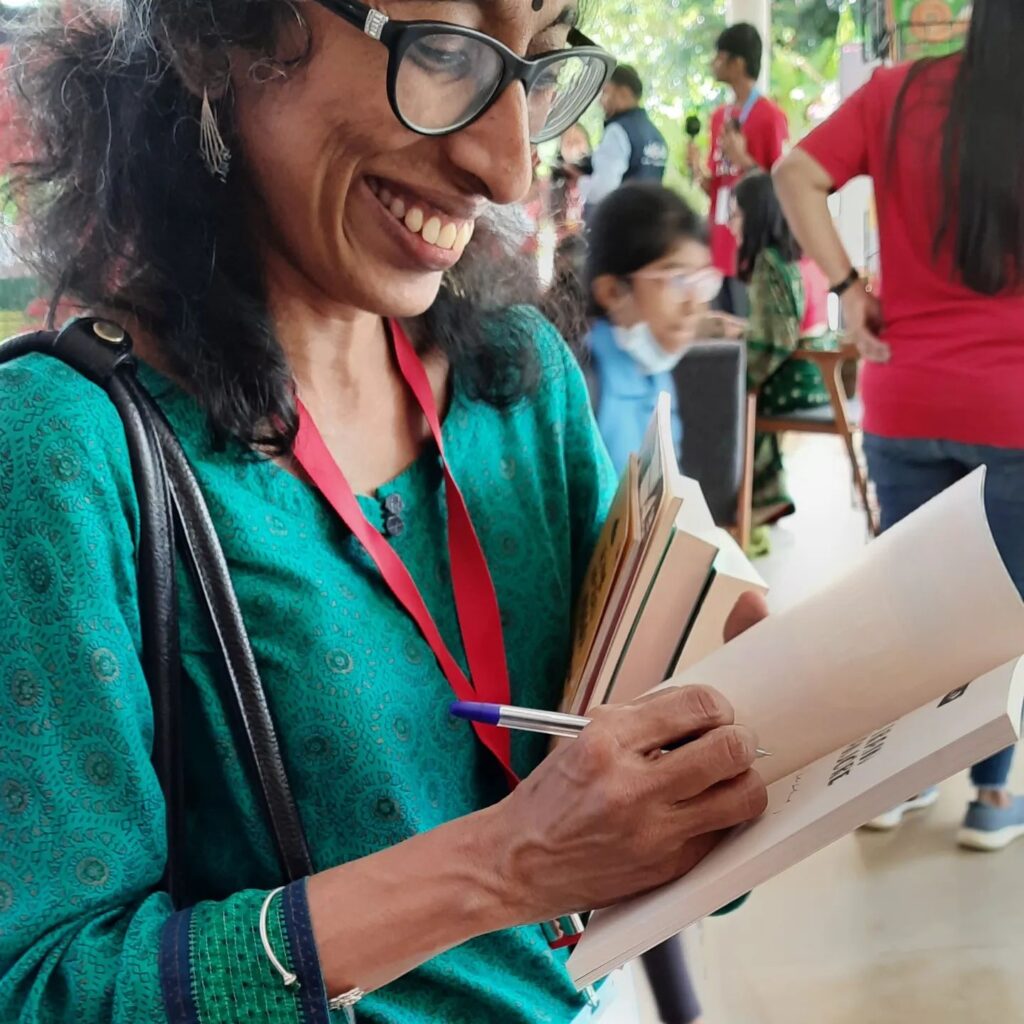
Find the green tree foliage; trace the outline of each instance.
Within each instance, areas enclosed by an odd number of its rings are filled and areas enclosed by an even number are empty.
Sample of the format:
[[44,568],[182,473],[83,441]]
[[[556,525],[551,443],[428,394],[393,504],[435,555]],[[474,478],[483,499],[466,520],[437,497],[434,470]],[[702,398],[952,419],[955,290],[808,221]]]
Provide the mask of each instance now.
[[[623,62],[636,66],[646,85],[645,105],[668,139],[672,150],[671,184],[686,190],[684,123],[687,115],[699,115],[706,130],[711,111],[726,99],[726,92],[712,79],[711,68],[717,37],[726,25],[725,0],[592,0],[585,30]],[[802,134],[809,124],[809,112],[838,74],[838,35],[854,24],[849,10],[840,14],[838,0],[773,0],[773,52],[771,93],[790,118],[794,135]],[[599,113],[591,112],[589,126],[599,132]]]

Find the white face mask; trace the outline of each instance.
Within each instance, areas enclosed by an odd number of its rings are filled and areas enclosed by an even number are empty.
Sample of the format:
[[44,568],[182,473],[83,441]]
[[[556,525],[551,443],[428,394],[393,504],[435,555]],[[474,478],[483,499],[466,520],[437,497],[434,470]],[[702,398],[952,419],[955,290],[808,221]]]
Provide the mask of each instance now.
[[685,350],[670,354],[659,344],[647,323],[641,322],[629,328],[612,325],[616,343],[620,349],[628,354],[635,360],[646,375],[652,376],[672,371],[682,358]]

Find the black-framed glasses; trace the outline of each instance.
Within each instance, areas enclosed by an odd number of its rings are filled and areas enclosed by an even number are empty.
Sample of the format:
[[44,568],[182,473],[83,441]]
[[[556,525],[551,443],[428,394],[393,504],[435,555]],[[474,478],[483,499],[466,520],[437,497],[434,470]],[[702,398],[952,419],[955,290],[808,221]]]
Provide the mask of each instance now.
[[570,47],[524,59],[499,41],[479,31],[443,22],[423,21],[395,21],[358,0],[317,0],[323,6],[387,47],[389,54],[387,86],[389,100],[396,117],[406,128],[425,136],[442,136],[457,132],[482,117],[512,83],[522,82],[527,98],[531,143],[541,143],[558,137],[580,117],[597,96],[617,63],[610,55],[573,28],[569,34]]

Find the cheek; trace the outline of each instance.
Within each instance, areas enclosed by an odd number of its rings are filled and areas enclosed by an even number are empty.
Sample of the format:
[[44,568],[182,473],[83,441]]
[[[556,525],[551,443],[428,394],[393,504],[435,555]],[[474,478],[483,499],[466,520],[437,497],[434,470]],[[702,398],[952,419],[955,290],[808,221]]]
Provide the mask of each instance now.
[[344,93],[347,75],[340,75],[330,88],[313,75],[300,77],[296,81],[253,88],[238,103],[238,124],[249,174],[269,210],[286,212],[300,223],[295,224],[308,231],[307,219],[325,201],[336,206],[342,202],[353,167],[384,145],[380,136],[390,128],[390,119],[384,117],[385,110],[376,110],[376,104],[362,102],[348,108],[336,98]]

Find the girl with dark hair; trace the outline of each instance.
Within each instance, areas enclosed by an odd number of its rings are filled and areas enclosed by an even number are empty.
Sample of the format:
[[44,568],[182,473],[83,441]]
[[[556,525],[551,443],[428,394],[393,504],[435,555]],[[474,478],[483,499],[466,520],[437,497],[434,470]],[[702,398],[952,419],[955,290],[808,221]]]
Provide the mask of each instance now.
[[[100,1024],[328,1021],[332,1008],[371,1024],[572,1021],[636,1019],[621,976],[589,996],[576,992],[564,968],[567,913],[611,904],[684,874],[710,850],[719,831],[762,812],[767,794],[751,768],[757,744],[718,695],[686,688],[603,716],[577,740],[549,756],[546,738],[457,723],[448,713],[452,692],[547,709],[559,705],[571,644],[571,611],[615,484],[572,353],[530,307],[534,282],[500,207],[520,200],[531,183],[531,145],[557,137],[597,95],[613,61],[575,31],[572,2],[364,4],[359,1],[81,0],[61,22],[62,3],[41,5],[48,21],[22,40],[17,60],[32,154],[12,185],[35,265],[61,295],[132,334],[139,381],[154,396],[187,453],[218,529],[282,751],[271,772],[287,771],[312,863],[308,877],[286,884],[256,776],[237,741],[223,662],[189,575],[179,574],[183,691],[184,899],[173,905],[162,880],[168,856],[165,803],[152,762],[155,717],[144,674],[137,569],[144,532],[123,424],[101,389],[46,354],[26,356],[0,367],[0,791],[0,1021]],[[114,340],[122,329],[87,317],[75,330]],[[647,755],[696,732],[704,739],[656,760]],[[390,20],[409,6],[426,22]]]
[[[748,386],[758,390],[758,412],[767,415],[780,415],[828,404],[829,396],[817,367],[790,358],[797,348],[827,349],[835,346],[836,340],[810,311],[823,307],[820,301],[809,302],[800,249],[789,228],[768,175],[757,172],[742,179],[733,193],[730,226],[737,240],[739,277],[749,287],[750,319],[745,333],[748,352]],[[753,505],[755,525],[764,526],[795,511],[787,486],[781,448],[777,434],[757,434],[755,440]],[[812,296],[817,281],[809,276]]]
[[[887,529],[980,465],[987,465],[986,504],[993,533],[1011,576],[1024,593],[1024,242],[1024,78],[1019,71],[1024,45],[1024,5],[1017,0],[976,0],[964,52],[881,70],[833,116],[799,145],[776,172],[778,189],[794,232],[840,294],[848,338],[858,344],[866,361],[862,376],[866,456],[880,504],[883,528]],[[1010,749],[976,766],[971,775],[977,790],[958,837],[961,844],[971,849],[997,850],[1024,834],[1024,798],[1014,798],[1006,788],[1014,750]],[[883,292],[873,294],[852,266],[827,208],[828,194],[863,173],[873,177],[878,206]],[[874,823],[878,828],[898,827],[905,811],[935,803],[936,792],[922,794]]]
[[687,347],[701,336],[709,305],[721,287],[721,275],[712,267],[704,222],[676,193],[656,183],[625,185],[598,206],[589,231],[586,277],[592,325],[587,341],[597,424],[618,472],[623,472],[631,452],[638,451],[662,390],[672,395],[674,435],[679,449],[683,430],[671,371],[683,357]]

